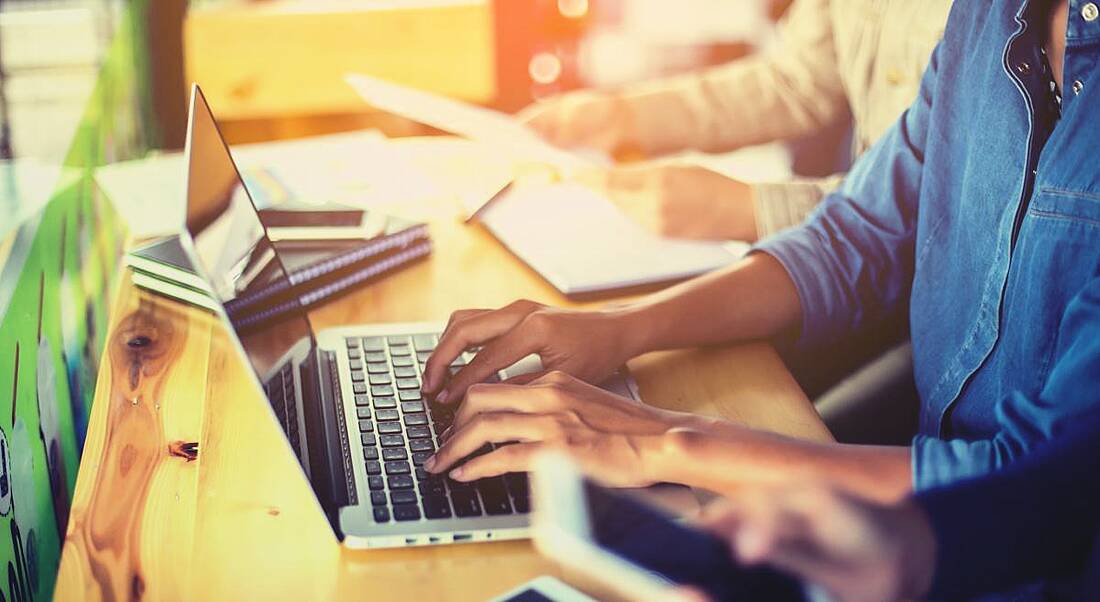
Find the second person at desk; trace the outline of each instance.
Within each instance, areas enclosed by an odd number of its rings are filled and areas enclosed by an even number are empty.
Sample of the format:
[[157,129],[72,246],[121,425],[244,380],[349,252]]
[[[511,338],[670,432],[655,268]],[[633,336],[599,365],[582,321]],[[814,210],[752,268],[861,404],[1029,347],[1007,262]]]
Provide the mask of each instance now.
[[[441,448],[425,467],[464,480],[527,469],[533,453],[546,446],[563,447],[595,475],[624,486],[667,480],[724,492],[742,483],[814,476],[862,494],[884,500],[991,471],[1023,455],[1100,402],[1095,376],[1100,370],[1100,204],[1086,200],[1097,190],[1096,170],[1081,168],[1100,152],[1100,138],[1089,134],[1100,86],[1079,83],[1098,54],[1096,45],[1066,45],[1065,3],[1042,4],[1001,1],[990,7],[956,2],[943,40],[934,53],[915,103],[858,163],[839,191],[829,196],[805,225],[764,241],[742,262],[620,308],[584,312],[559,310],[523,302],[493,311],[472,310],[455,313],[426,369],[424,389],[445,404],[465,399]],[[741,427],[728,422],[655,409],[610,394],[586,383],[598,382],[628,359],[648,351],[765,338],[796,331],[803,342],[824,346],[902,307],[909,307],[916,381],[921,398],[920,430],[909,446],[889,447],[809,443]],[[475,385],[532,352],[551,372],[522,383]],[[1100,40],[1100,21],[1072,17],[1070,35]],[[471,363],[448,381],[446,368],[463,349],[483,346]],[[488,442],[518,441],[456,467],[456,463]],[[1073,82],[1073,96],[1060,106],[1053,96],[1064,80]],[[1004,56],[1029,68],[1006,71]]]

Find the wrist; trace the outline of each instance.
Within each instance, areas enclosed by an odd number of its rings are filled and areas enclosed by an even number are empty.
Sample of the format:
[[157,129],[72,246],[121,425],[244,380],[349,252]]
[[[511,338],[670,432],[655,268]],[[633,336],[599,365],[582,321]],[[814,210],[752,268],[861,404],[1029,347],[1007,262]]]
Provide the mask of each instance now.
[[902,502],[897,508],[902,517],[902,524],[905,525],[899,558],[899,568],[902,579],[900,594],[906,599],[924,599],[932,588],[937,560],[936,555],[936,541],[929,519],[922,508],[910,499]]
[[656,322],[646,316],[646,307],[636,304],[629,304],[604,310],[607,318],[611,323],[617,339],[617,347],[621,350],[624,361],[656,349],[651,342],[655,338],[653,332]]

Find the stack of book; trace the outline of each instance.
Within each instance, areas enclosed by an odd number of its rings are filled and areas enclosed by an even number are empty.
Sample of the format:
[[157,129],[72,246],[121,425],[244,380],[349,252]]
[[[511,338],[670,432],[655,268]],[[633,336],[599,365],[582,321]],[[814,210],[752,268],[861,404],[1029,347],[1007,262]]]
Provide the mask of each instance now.
[[385,228],[376,235],[366,239],[315,241],[279,241],[272,243],[285,270],[285,277],[280,273],[257,285],[251,285],[237,297],[222,303],[217,300],[207,280],[196,271],[178,236],[159,239],[135,249],[127,255],[126,262],[132,271],[131,279],[136,286],[216,312],[221,305],[236,325],[248,327],[273,322],[339,296],[429,255],[432,247],[427,225],[387,217]]

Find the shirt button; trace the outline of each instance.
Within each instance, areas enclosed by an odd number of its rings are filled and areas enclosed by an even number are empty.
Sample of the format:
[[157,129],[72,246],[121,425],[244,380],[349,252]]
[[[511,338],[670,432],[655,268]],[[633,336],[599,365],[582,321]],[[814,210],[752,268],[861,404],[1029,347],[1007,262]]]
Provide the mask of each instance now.
[[1022,75],[1028,76],[1031,72],[1031,67],[1029,63],[1025,61],[1022,61],[1016,64],[1016,71]]
[[1091,22],[1096,20],[1100,15],[1100,10],[1095,3],[1090,2],[1082,6],[1081,15],[1086,22]]
[[1083,83],[1079,80],[1075,80],[1071,86],[1072,90],[1075,95],[1080,94],[1083,88]]

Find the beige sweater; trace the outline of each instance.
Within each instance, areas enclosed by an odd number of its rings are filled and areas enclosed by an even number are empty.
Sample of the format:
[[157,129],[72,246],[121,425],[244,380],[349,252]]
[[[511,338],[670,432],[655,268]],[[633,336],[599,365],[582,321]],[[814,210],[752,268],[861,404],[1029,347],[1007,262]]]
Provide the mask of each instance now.
[[[738,61],[698,73],[632,87],[620,92],[636,126],[636,142],[644,151],[655,154],[688,148],[719,152],[743,146],[807,135],[844,117],[849,111],[855,120],[854,153],[862,153],[891,126],[914,99],[928,58],[942,35],[950,0],[796,0],[780,25],[780,43],[775,52]],[[756,185],[758,233],[763,237],[800,222],[841,178]]]

